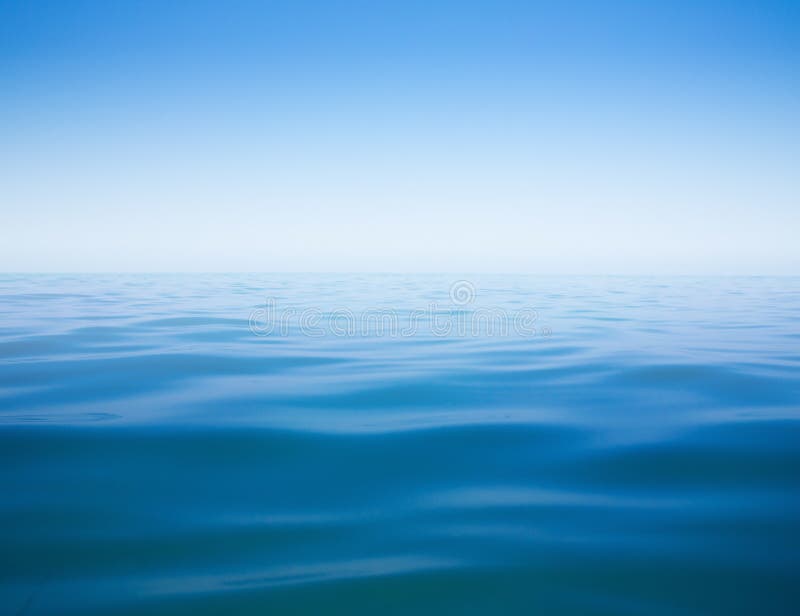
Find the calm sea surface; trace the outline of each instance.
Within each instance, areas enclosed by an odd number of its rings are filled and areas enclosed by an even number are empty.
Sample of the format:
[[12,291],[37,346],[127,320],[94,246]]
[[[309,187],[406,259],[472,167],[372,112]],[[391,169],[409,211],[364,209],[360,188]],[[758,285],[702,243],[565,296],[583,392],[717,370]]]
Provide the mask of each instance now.
[[561,614],[592,615],[799,614],[800,610],[800,278],[553,278],[514,276],[236,275],[0,276],[0,614]]

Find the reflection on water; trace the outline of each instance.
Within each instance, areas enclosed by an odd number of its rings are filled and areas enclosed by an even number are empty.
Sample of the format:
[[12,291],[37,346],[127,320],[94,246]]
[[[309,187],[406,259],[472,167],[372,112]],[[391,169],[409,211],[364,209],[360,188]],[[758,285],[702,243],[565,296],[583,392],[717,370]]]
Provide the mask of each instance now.
[[[800,577],[800,278],[571,278],[360,275],[5,276],[0,287],[0,614],[378,613],[707,614],[797,614]],[[422,326],[413,336],[307,334],[296,320],[284,334],[255,336],[248,319],[269,297],[280,310],[317,310],[323,325],[334,311],[390,308],[403,318],[432,304],[461,315],[490,306],[512,313],[531,308],[537,313],[537,332],[441,336]],[[449,291],[455,278],[473,284],[474,296],[462,305]]]

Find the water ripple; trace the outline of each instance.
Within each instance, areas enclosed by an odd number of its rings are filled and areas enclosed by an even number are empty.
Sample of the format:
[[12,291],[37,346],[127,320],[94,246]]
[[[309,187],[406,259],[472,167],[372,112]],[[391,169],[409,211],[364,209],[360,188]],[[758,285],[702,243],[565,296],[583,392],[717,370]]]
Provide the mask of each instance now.
[[0,276],[0,614],[502,613],[507,614],[795,614],[800,576],[800,320],[800,278],[597,278],[475,277],[475,305],[456,307],[460,318],[481,307],[534,308],[552,336],[465,336],[306,336],[295,326],[282,335],[259,337],[248,331],[248,314],[270,296],[287,309],[332,311],[387,306],[407,311],[449,301],[449,277],[268,275]]

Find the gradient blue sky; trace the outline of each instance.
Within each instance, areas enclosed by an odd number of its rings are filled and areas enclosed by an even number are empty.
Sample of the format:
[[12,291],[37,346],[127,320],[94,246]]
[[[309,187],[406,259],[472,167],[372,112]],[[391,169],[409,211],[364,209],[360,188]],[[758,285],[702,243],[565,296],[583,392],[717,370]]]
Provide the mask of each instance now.
[[402,2],[113,2],[0,0],[0,269],[7,271],[486,271],[552,273],[800,273],[800,2]]

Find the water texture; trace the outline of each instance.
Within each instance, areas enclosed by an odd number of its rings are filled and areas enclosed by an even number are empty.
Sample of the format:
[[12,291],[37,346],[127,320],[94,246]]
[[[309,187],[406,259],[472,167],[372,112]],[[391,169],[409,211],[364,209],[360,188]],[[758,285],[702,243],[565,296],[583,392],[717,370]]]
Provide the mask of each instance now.
[[[596,615],[798,614],[800,606],[800,278],[682,278],[345,275],[4,275],[0,288],[0,614],[557,614]],[[431,316],[468,319],[487,307],[504,316],[535,309],[534,326],[522,331],[435,332]],[[413,332],[397,336],[374,323],[347,336],[331,330],[331,317],[384,309]],[[266,333],[265,302],[287,318],[285,330]],[[468,281],[467,294],[449,292],[456,280]],[[313,331],[296,315],[315,313]]]

